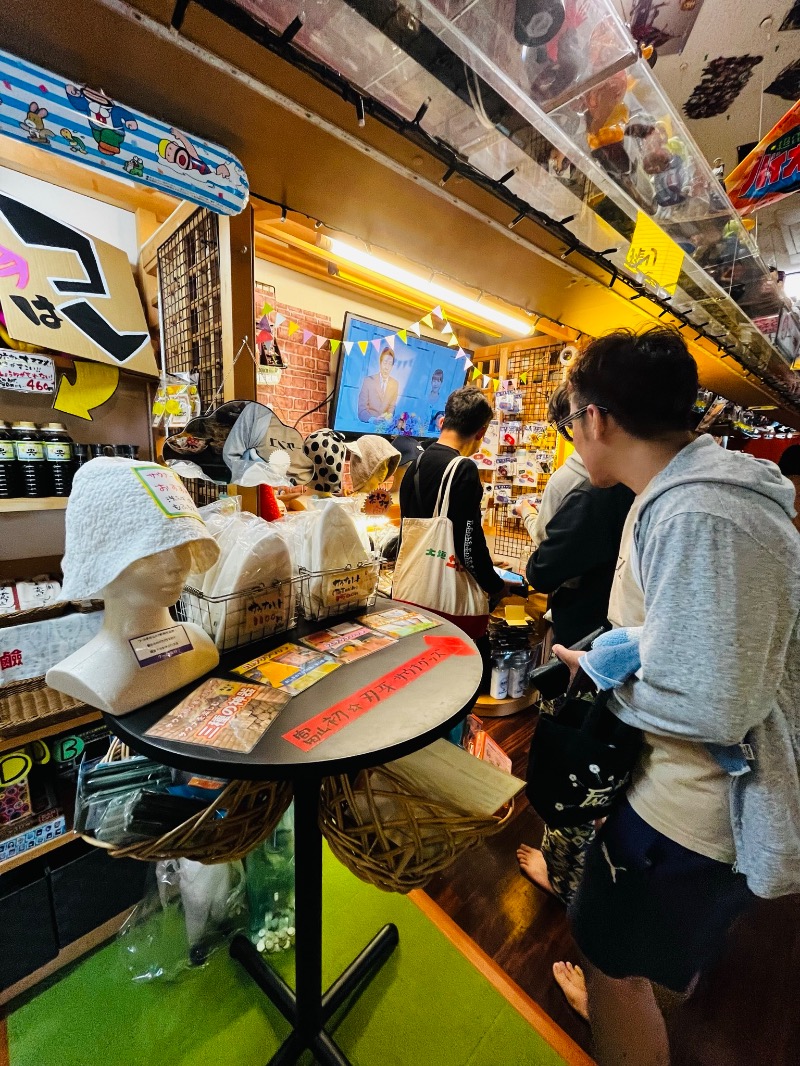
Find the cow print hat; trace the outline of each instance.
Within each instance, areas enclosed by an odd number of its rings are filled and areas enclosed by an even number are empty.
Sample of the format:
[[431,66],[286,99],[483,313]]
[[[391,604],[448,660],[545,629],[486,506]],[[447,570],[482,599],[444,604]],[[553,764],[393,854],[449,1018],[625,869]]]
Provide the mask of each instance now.
[[329,429],[323,429],[310,433],[304,443],[304,452],[313,461],[313,472],[310,483],[316,491],[336,494],[341,491],[343,466],[345,458],[345,446],[343,436]]

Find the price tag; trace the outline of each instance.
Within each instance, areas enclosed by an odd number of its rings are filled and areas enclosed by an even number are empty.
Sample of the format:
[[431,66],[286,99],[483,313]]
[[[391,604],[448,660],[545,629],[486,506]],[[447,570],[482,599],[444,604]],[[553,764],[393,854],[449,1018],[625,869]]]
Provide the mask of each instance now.
[[55,365],[53,360],[48,356],[0,348],[0,389],[26,393],[41,394],[52,393],[55,389]]
[[144,486],[150,496],[162,512],[169,518],[191,517],[203,522],[191,497],[186,489],[175,474],[166,468],[149,466],[131,467],[131,472]]
[[129,641],[140,667],[146,667],[192,650],[191,640],[182,624],[159,631],[132,638]]

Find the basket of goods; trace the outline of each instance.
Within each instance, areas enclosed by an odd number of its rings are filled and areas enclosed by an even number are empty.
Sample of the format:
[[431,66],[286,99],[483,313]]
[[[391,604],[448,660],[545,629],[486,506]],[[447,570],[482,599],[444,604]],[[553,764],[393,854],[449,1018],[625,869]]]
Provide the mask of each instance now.
[[75,828],[88,842],[107,850],[113,858],[127,857],[146,861],[185,858],[208,864],[221,863],[241,859],[271,835],[293,799],[289,782],[258,782],[210,779],[173,770],[143,756],[134,755],[115,738],[104,758],[81,764],[76,801]]
[[320,800],[320,826],[334,855],[357,877],[386,891],[405,893],[424,885],[434,875],[448,867],[461,853],[478,845],[505,826],[513,815],[513,797],[525,784],[508,773],[483,762],[445,740],[438,740],[427,748],[383,766],[365,770],[355,775],[330,776],[323,781]]

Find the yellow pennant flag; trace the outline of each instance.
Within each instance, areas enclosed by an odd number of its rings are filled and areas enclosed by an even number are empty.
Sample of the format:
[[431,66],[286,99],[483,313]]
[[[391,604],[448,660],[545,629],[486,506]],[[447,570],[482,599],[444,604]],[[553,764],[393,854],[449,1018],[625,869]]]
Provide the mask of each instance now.
[[472,375],[472,380],[475,380],[481,376],[481,372],[479,367],[474,367]]
[[527,372],[524,372],[519,375],[519,380],[521,384],[527,384],[527,376],[528,378]]
[[420,320],[421,323],[426,325],[431,328],[433,327],[432,316],[433,315],[429,314],[425,316]]
[[261,315],[262,317],[266,316],[274,310],[274,309],[269,303],[265,302],[262,308]]
[[458,341],[455,334],[451,333],[448,338],[447,344],[451,347],[458,347]]
[[369,342],[365,341],[358,341],[358,346],[361,351],[362,355],[366,354],[367,348]]
[[398,337],[399,336],[403,343],[407,343],[407,330],[402,329],[397,332]]
[[301,328],[296,322],[290,320],[288,324],[288,336],[290,337]]
[[333,338],[330,342],[331,352],[335,355],[337,351],[341,344],[341,340],[333,340]]

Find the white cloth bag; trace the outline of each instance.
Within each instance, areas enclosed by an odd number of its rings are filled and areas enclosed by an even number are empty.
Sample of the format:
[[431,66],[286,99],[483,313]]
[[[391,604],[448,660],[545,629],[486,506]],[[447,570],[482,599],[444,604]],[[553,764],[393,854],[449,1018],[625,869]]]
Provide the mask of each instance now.
[[486,616],[489,612],[488,596],[475,579],[462,565],[455,552],[453,524],[448,516],[451,487],[456,468],[464,456],[457,456],[447,466],[440,487],[432,518],[404,518],[402,524],[402,543],[394,570],[393,599],[411,603],[451,617]]

